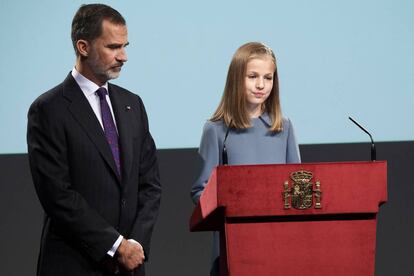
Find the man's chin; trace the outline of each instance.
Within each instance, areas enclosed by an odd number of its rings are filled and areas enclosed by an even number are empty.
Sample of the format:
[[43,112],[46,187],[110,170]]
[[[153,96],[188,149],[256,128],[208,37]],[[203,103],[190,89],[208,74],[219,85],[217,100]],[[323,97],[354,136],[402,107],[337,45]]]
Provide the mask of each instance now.
[[118,78],[120,74],[120,70],[117,72],[112,71],[107,73],[108,80],[113,79],[114,79]]

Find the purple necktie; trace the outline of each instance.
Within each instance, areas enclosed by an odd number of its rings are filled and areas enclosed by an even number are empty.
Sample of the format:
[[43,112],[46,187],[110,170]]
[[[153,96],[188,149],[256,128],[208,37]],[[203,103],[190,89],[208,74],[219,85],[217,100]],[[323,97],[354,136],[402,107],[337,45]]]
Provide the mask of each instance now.
[[117,132],[111,112],[108,104],[106,100],[107,91],[104,87],[100,87],[96,92],[100,99],[101,115],[104,128],[105,135],[108,143],[109,143],[112,153],[119,175],[121,171],[120,168],[120,156],[118,140],[118,136]]

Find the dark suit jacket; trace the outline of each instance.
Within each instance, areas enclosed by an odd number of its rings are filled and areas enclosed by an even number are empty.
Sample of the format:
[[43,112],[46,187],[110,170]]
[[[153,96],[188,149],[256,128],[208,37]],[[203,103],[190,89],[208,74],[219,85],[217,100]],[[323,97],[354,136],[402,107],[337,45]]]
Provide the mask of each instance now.
[[108,89],[118,130],[121,156],[121,177],[117,171],[116,166],[102,128],[88,101],[70,73],[62,83],[39,97],[31,106],[28,115],[28,129],[27,136],[30,165],[35,188],[45,212],[45,220],[42,236],[38,267],[38,275],[104,275],[102,262],[108,258],[107,253],[121,233],[127,239],[132,238],[142,244],[147,260],[149,255],[151,234],[158,212],[161,193],[155,145],[149,132],[146,112],[140,97],[118,86],[109,84]]

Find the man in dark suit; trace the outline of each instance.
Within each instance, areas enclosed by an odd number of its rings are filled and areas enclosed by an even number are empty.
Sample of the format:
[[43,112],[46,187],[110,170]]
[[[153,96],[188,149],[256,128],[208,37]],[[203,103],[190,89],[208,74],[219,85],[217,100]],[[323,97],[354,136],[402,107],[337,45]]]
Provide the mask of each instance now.
[[125,48],[128,44],[126,22],[117,11],[106,5],[92,4],[81,6],[75,15],[72,24],[72,40],[76,55],[76,65],[63,82],[34,101],[29,110],[27,139],[30,164],[34,184],[40,201],[45,211],[45,217],[38,263],[38,275],[145,275],[143,262],[148,259],[151,235],[158,212],[161,193],[155,145],[149,131],[147,116],[141,99],[136,95],[118,86],[108,83],[108,80],[118,77],[122,66],[127,60]]

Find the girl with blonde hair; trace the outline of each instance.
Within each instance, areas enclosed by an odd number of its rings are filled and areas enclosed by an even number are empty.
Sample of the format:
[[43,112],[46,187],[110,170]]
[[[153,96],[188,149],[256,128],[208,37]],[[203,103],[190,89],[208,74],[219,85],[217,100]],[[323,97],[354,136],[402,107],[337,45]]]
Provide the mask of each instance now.
[[[279,94],[279,86],[275,54],[269,47],[260,42],[251,42],[243,45],[237,50],[232,59],[229,69],[223,95],[220,103],[213,115],[205,124],[200,144],[199,153],[203,161],[202,171],[192,187],[191,194],[194,203],[198,202],[213,168],[219,165],[227,164],[232,165],[300,163],[300,155],[291,120],[282,116]],[[214,233],[212,275],[218,275],[219,235]]]

